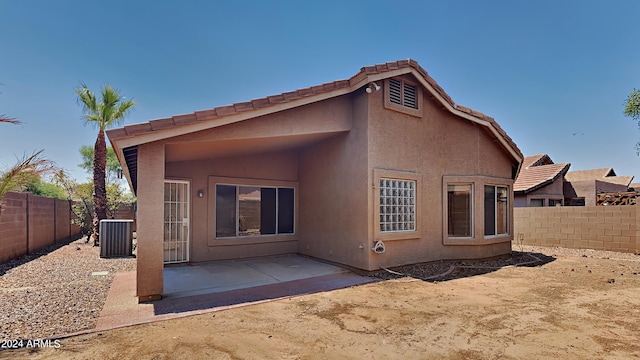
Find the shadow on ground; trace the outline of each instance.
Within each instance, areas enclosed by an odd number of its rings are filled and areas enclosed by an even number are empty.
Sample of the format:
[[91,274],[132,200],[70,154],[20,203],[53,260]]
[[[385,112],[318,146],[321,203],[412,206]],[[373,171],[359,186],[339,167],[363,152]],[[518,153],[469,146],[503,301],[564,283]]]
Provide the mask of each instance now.
[[364,276],[353,273],[345,273],[328,275],[273,284],[214,293],[175,298],[166,298],[162,300],[153,302],[155,315],[179,313],[258,302],[333,290],[385,280],[407,277],[411,277],[431,282],[439,282],[491,273],[506,267],[536,267],[552,262],[556,258],[544,254],[513,251],[510,257],[486,260],[442,261],[405,266],[381,271]]
[[342,273],[321,276],[247,288],[215,293],[190,296],[173,299],[169,298],[153,302],[155,315],[178,313],[244,304],[258,302],[339,289],[379,281],[378,279],[358,275],[354,273],[346,272]]
[[506,267],[537,267],[554,261],[555,257],[549,256],[541,253],[537,253],[513,251],[509,257],[486,260],[466,260],[433,262],[385,269],[381,271],[371,274],[372,277],[386,280],[404,277],[410,277],[431,282],[439,282],[491,273]]

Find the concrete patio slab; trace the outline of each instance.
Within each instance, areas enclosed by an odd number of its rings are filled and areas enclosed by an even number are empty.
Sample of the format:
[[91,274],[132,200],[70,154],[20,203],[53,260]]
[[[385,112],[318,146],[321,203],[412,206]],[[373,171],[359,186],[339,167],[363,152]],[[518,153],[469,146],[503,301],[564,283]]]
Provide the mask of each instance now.
[[325,275],[344,273],[349,271],[339,267],[296,255],[287,255],[282,256],[254,259],[221,261],[195,265],[189,264],[178,266],[169,266],[164,268],[164,291],[163,298],[166,299],[210,293],[215,293],[245,288],[296,280]]
[[246,260],[226,261],[196,265],[173,266],[165,268],[165,281],[166,293],[161,300],[148,303],[139,304],[136,297],[136,272],[129,272],[116,274],[94,331],[101,331],[121,327],[200,314],[318,292],[333,290],[378,281],[374,278],[361,276],[347,270],[300,256],[294,255]]

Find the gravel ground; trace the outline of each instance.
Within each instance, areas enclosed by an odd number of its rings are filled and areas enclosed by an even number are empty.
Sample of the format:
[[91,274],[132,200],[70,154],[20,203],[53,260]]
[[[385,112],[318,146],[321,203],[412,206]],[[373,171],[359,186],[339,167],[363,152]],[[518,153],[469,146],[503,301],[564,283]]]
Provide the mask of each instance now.
[[[135,257],[103,259],[99,257],[99,248],[85,242],[83,238],[69,243],[53,245],[38,252],[0,265],[0,339],[39,339],[53,337],[93,328],[104,305],[109,288],[116,272],[136,270],[136,261]],[[106,272],[106,275],[92,275],[92,272]]]

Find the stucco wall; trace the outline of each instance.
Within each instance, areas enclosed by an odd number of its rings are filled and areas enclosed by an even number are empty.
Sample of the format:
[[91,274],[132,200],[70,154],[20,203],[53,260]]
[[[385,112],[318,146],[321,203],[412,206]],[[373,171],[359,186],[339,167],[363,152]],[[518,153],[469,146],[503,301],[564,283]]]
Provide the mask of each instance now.
[[[319,149],[343,135],[338,134],[351,128],[351,105],[348,97],[340,97],[248,120],[166,140],[167,154],[166,179],[182,179],[191,181],[191,262],[208,261],[302,252],[298,243],[304,228],[303,222],[320,207],[312,203],[297,206],[295,235],[276,237],[271,236],[245,237],[234,239],[216,239],[212,223],[215,216],[215,182],[222,177],[226,178],[225,183],[238,184],[271,185],[275,182],[284,182],[297,187],[301,174],[309,174],[300,168],[319,166],[313,162],[326,162],[327,154],[320,154],[318,158],[310,160],[301,159],[309,148]],[[307,187],[297,188],[296,198],[299,205],[305,196]],[[204,192],[203,198],[197,198],[198,189]],[[310,192],[319,191],[311,186]]]
[[[512,161],[501,147],[493,141],[484,129],[446,111],[429,96],[422,91],[422,118],[384,108],[384,92],[369,94],[369,183],[373,183],[374,169],[387,169],[416,173],[420,207],[418,217],[418,238],[401,240],[386,241],[386,253],[378,255],[371,252],[371,268],[375,268],[443,259],[485,258],[510,253],[511,235],[487,241],[483,240],[483,211],[481,204],[476,204],[474,214],[476,239],[445,246],[446,238],[443,213],[444,209],[443,176],[468,176],[467,181],[474,182],[476,194],[483,191],[482,185],[492,183],[491,178],[502,180],[511,186]],[[374,203],[377,192],[369,191],[369,215],[376,227]],[[370,246],[377,239],[371,238]]]
[[163,291],[163,265],[164,246],[163,242],[164,232],[164,194],[165,158],[164,143],[153,143],[143,144],[138,147],[138,155],[137,170],[138,178],[137,197],[139,206],[137,216],[138,220],[137,229],[137,269],[136,294],[140,302],[159,299]]
[[[513,223],[511,218],[509,235],[485,239],[483,233],[483,208],[479,203],[474,212],[475,238],[457,243],[447,242],[443,217],[444,206],[443,177],[452,175],[465,176],[476,185],[476,196],[479,200],[485,184],[512,184],[513,161],[485,129],[446,111],[428,95],[421,92],[421,118],[384,108],[384,91],[367,94],[363,88],[348,95],[216,128],[165,140],[167,179],[185,179],[191,181],[191,262],[268,255],[295,252],[368,270],[389,266],[444,259],[483,258],[506,254],[510,251]],[[267,181],[288,181],[296,184],[298,197],[296,236],[286,241],[264,237],[252,239],[216,239],[211,228],[215,209],[215,182],[218,177],[237,178],[240,185],[252,179]],[[420,206],[416,236],[411,239],[389,241],[386,254],[378,255],[371,251],[378,227],[375,209],[374,172],[385,169],[396,170],[416,176]],[[196,194],[200,189],[206,194],[201,199]]]
[[552,182],[552,183],[528,193],[520,195],[518,194],[515,195],[514,204],[515,207],[525,207],[529,206],[530,199],[545,199],[545,206],[548,206],[548,199],[560,199],[564,200],[563,178],[559,176],[559,178]]
[[585,201],[585,206],[596,206],[596,194],[603,192],[610,192],[627,191],[627,187],[623,185],[605,182],[606,181],[592,180],[585,180],[581,181],[565,182],[564,189],[566,198],[578,198],[583,197]]
[[369,241],[368,192],[370,188],[367,175],[368,164],[367,153],[368,132],[367,124],[368,103],[369,99],[363,89],[347,97],[352,103],[352,128],[348,133],[338,135],[314,146],[308,147],[301,153],[299,174],[301,214],[300,219],[300,242],[299,251],[303,254],[364,269],[369,269]]
[[[239,184],[246,181],[261,185],[267,185],[269,181],[276,180],[288,182],[296,182],[298,177],[298,150],[292,150],[204,160],[175,162],[166,163],[166,179],[190,180],[191,184],[191,260],[195,262],[294,253],[298,251],[297,237],[287,241],[274,241],[269,237],[264,237],[260,239],[244,239],[224,240],[216,239],[211,227],[215,214],[215,181],[209,181],[213,177],[226,177],[225,183]],[[197,196],[199,189],[205,193],[202,199]]]
[[518,245],[521,238],[524,245],[558,246],[572,248],[606,250],[629,252],[640,250],[640,224],[638,220],[639,213],[636,206],[595,206],[574,207],[530,208],[515,208],[515,235],[514,246]]

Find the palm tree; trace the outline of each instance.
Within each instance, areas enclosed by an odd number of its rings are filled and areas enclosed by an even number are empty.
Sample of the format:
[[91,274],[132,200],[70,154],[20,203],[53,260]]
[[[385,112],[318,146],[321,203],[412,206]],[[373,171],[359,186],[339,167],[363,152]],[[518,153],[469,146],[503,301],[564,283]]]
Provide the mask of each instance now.
[[99,221],[107,218],[106,172],[106,164],[107,152],[104,132],[108,128],[120,124],[135,105],[134,99],[127,100],[119,94],[119,92],[111,86],[105,85],[101,92],[101,99],[99,102],[93,92],[89,90],[85,84],[81,84],[81,87],[75,89],[78,103],[82,105],[84,113],[83,118],[86,124],[93,124],[98,127],[98,133],[94,148],[94,164],[93,171],[94,193],[93,197],[94,207],[92,230],[94,238],[94,245],[99,245]]

